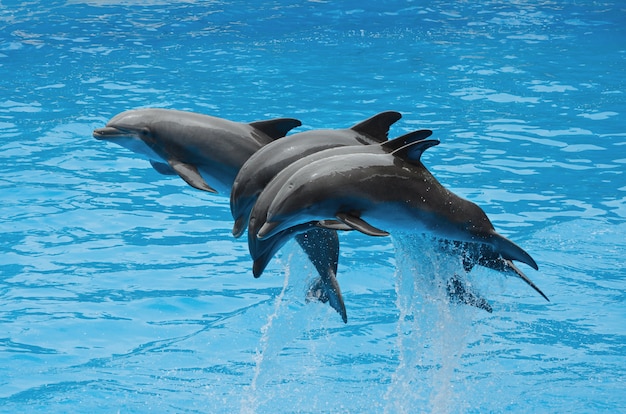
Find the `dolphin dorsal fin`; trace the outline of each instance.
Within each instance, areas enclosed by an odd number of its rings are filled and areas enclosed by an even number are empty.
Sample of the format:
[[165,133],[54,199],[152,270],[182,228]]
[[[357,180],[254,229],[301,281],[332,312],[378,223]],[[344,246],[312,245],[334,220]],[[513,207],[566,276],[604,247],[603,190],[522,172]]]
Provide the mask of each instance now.
[[416,130],[381,144],[383,148],[388,152],[392,152],[399,149],[404,146],[408,144],[424,140],[433,134],[431,130]]
[[377,142],[380,143],[384,142],[388,140],[388,134],[390,126],[401,118],[402,116],[399,112],[393,111],[386,111],[375,115],[349,128],[357,132],[369,136]]
[[412,163],[420,163],[420,158],[424,151],[430,147],[438,145],[441,141],[432,139],[433,140],[424,140],[412,142],[392,152],[393,155],[397,157],[405,160]]
[[259,130],[267,135],[274,140],[284,137],[290,130],[297,127],[302,125],[301,121],[297,119],[289,118],[280,118],[276,119],[273,119],[249,123],[249,125]]

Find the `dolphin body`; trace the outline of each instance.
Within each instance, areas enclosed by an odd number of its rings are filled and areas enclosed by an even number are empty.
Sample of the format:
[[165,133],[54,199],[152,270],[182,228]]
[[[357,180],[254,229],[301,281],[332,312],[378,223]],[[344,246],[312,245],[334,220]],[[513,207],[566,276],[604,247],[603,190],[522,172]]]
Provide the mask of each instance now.
[[167,175],[178,175],[189,185],[200,190],[228,196],[236,175],[241,167],[251,155],[265,145],[285,136],[292,129],[302,124],[299,120],[290,118],[273,119],[246,124],[192,112],[154,108],[125,111],[113,117],[104,128],[94,130],[93,135],[96,139],[111,141],[147,158],[157,172]]
[[236,237],[240,237],[246,229],[250,212],[259,194],[276,174],[292,163],[311,154],[330,148],[342,146],[378,144],[388,140],[388,134],[390,126],[401,118],[401,114],[394,111],[386,111],[375,115],[347,129],[328,129],[314,130],[297,133],[278,141],[271,142],[253,154],[244,164],[235,178],[232,188],[230,201],[232,214],[235,221],[232,234]]
[[[456,195],[443,187],[421,162],[420,157],[424,150],[439,143],[433,139],[410,143],[389,153],[359,153],[334,155],[314,160],[308,157],[302,160],[300,168],[291,170],[289,176],[283,176],[280,188],[270,184],[259,197],[255,206],[265,203],[258,216],[251,215],[249,231],[262,242],[276,237],[314,223],[323,228],[356,230],[371,236],[385,236],[392,232],[404,233],[411,232],[430,234],[440,242],[440,248],[453,254],[462,256],[467,272],[476,264],[518,276],[548,301],[547,296],[511,262],[516,259],[538,270],[537,264],[530,255],[511,241],[497,233],[483,210],[475,204]],[[491,307],[483,306],[483,298],[471,298],[475,305],[489,311]],[[264,195],[271,187],[275,193]],[[461,298],[468,297],[467,292],[461,292]]]
[[[320,226],[317,219],[303,222],[276,232],[268,237],[258,238],[257,234],[265,222],[271,204],[278,195],[289,183],[291,177],[304,167],[312,163],[332,157],[354,156],[361,154],[388,154],[408,144],[420,142],[432,134],[431,130],[418,130],[394,139],[375,145],[346,146],[333,148],[317,152],[294,162],[283,169],[271,180],[259,195],[251,211],[248,226],[248,237],[249,249],[251,256],[254,261],[253,270],[255,277],[259,277],[274,254],[293,236],[307,232],[312,229],[333,230],[351,230],[353,229],[338,222],[326,222],[324,226]],[[426,145],[435,145],[438,141],[428,140]],[[332,250],[326,245],[324,250],[328,252]]]
[[[282,170],[299,159],[326,149],[336,147],[374,145],[387,141],[390,126],[401,118],[401,114],[394,111],[386,111],[377,114],[349,128],[343,129],[329,129],[313,130],[294,134],[265,146],[250,157],[240,170],[233,184],[231,195],[231,210],[234,220],[233,235],[240,238],[247,226],[251,210],[258,196],[267,184]],[[304,251],[320,276],[312,284],[307,296],[307,300],[316,299],[330,304],[341,315],[343,320],[347,323],[347,316],[340,289],[336,277],[339,253],[339,241],[335,231],[319,228],[308,228],[306,232],[295,233],[295,239]],[[254,277],[259,277],[266,265],[267,261],[259,268],[258,261],[253,268]]]
[[[338,156],[359,153],[388,153],[410,142],[422,141],[433,133],[429,130],[419,130],[407,134],[395,139],[378,144],[345,146],[332,148],[317,152],[294,162],[283,169],[271,180],[259,195],[251,211],[248,226],[248,241],[249,249],[253,262],[253,273],[255,277],[259,277],[273,256],[291,237],[295,237],[317,269],[321,277],[313,281],[307,296],[308,300],[315,298],[323,302],[329,301],[330,305],[340,314],[344,322],[347,322],[347,314],[336,276],[339,251],[339,242],[335,229],[330,229],[319,227],[316,221],[308,222],[291,227],[262,240],[255,236],[264,222],[269,206],[274,198],[287,182],[293,173],[310,162],[332,156]],[[339,231],[347,229],[337,225]]]

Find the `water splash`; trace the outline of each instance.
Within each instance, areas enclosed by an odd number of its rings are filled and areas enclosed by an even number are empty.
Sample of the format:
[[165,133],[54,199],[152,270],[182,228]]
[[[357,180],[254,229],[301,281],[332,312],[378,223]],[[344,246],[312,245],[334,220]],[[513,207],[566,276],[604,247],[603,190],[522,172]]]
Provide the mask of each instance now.
[[256,398],[257,388],[266,353],[270,344],[270,335],[271,329],[275,320],[278,316],[280,312],[284,297],[288,287],[290,272],[286,269],[282,289],[280,293],[276,298],[274,305],[274,311],[269,315],[266,323],[261,329],[261,337],[258,349],[254,359],[255,363],[254,375],[251,383],[249,387],[249,391],[246,395],[242,404],[241,414],[252,414],[257,412],[258,404],[258,399]]
[[462,362],[461,357],[467,345],[475,309],[464,305],[457,305],[449,300],[446,285],[451,276],[464,274],[461,261],[440,252],[430,238],[412,234],[394,236],[397,266],[396,277],[396,303],[400,312],[397,327],[398,366],[393,374],[385,398],[387,402],[385,413],[406,413],[420,411],[439,413],[458,412],[463,399],[457,390],[457,374]]
[[[298,338],[306,331],[307,318],[305,314],[311,311],[311,307],[304,303],[305,292],[310,280],[301,276],[298,271],[302,266],[303,258],[302,253],[296,245],[290,242],[283,249],[284,265],[279,268],[284,274],[282,289],[275,299],[271,313],[267,317],[265,324],[261,328],[261,336],[254,360],[255,365],[253,378],[246,390],[242,399],[240,413],[245,414],[252,414],[258,412],[264,412],[269,404],[285,397],[285,388],[297,381],[296,375],[303,374],[300,370],[295,372],[291,369],[292,365],[289,361],[294,350],[289,347],[297,347]],[[306,371],[307,367],[304,363],[299,369]]]

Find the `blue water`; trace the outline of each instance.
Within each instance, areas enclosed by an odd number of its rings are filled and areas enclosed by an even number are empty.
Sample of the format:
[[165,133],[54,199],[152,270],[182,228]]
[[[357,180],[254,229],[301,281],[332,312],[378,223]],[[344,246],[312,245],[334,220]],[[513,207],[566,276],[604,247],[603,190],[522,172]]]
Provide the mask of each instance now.
[[[78,0],[35,3],[0,0],[0,408],[2,412],[340,413],[626,412],[626,120],[626,10],[621,1],[490,2],[388,1],[299,2]],[[348,312],[348,325],[327,305],[304,303],[305,284],[315,275],[297,247],[288,244],[260,279],[253,279],[245,241],[232,239],[229,200],[194,190],[178,178],[161,176],[129,150],[92,139],[91,132],[117,113],[137,107],[161,107],[200,112],[242,122],[286,116],[302,119],[303,129],[346,128],[382,110],[399,110],[404,117],[392,127],[391,136],[426,127],[443,143],[424,154],[424,163],[446,187],[482,206],[500,232],[525,248],[539,262],[539,272],[522,265],[525,272],[552,300],[548,304],[520,280],[477,268],[471,282],[492,302],[493,313],[447,303],[429,278],[451,271],[454,264],[429,253],[423,242],[342,234],[339,276]]]

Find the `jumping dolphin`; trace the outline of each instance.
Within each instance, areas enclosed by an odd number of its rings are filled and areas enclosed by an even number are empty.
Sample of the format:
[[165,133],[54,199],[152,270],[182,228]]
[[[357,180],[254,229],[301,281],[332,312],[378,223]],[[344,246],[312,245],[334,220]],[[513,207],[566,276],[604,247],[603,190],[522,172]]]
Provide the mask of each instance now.
[[306,223],[292,227],[263,240],[259,240],[256,235],[267,214],[267,209],[272,200],[292,174],[304,165],[313,160],[320,159],[333,155],[361,153],[366,152],[379,153],[390,152],[410,142],[422,140],[433,134],[431,130],[419,130],[379,144],[336,147],[315,153],[294,162],[283,169],[271,180],[260,194],[251,211],[248,226],[248,241],[249,249],[253,262],[253,273],[255,277],[259,277],[275,253],[292,237],[301,245],[316,268],[321,277],[313,281],[307,297],[316,298],[323,302],[328,300],[330,304],[342,317],[343,321],[347,323],[347,314],[336,276],[339,251],[339,241],[335,230],[318,227],[316,222]]
[[[317,219],[287,228],[268,237],[260,239],[256,236],[264,223],[270,206],[273,201],[284,188],[295,173],[305,166],[317,161],[333,157],[352,156],[360,154],[388,154],[410,143],[415,143],[423,141],[433,133],[429,130],[418,130],[386,142],[376,145],[343,146],[329,149],[315,153],[294,162],[283,169],[268,183],[258,197],[251,211],[248,226],[248,235],[249,251],[254,262],[253,271],[255,277],[259,277],[272,257],[292,236],[300,234],[312,228],[319,227]],[[353,230],[339,222],[332,224],[326,223],[325,230]],[[331,250],[327,245],[320,257],[326,254]],[[429,139],[428,143],[437,142]]]
[[430,234],[440,240],[449,241],[450,249],[458,254],[462,253],[475,260],[470,265],[477,264],[516,274],[547,300],[547,296],[513,264],[513,260],[523,262],[538,270],[537,264],[530,255],[514,243],[497,233],[483,210],[477,205],[454,194],[442,186],[420,161],[421,154],[425,149],[438,143],[434,140],[426,140],[409,144],[390,153],[362,153],[335,155],[307,163],[292,174],[284,183],[269,203],[265,220],[260,215],[261,224],[255,223],[254,231],[260,240],[269,239],[282,232],[313,222],[322,227],[335,229],[350,228],[372,236],[384,236],[392,232],[413,232]]
[[105,127],[94,130],[93,135],[96,139],[110,141],[125,147],[147,158],[155,169],[161,174],[178,175],[193,188],[213,193],[218,193],[228,196],[234,180],[240,168],[251,155],[265,145],[277,139],[285,136],[287,132],[301,124],[300,120],[289,118],[273,119],[246,124],[192,112],[164,109],[148,109],[131,110],[118,114],[109,121]]
[[[375,115],[347,129],[327,129],[313,130],[295,134],[264,146],[246,161],[234,181],[231,193],[231,211],[235,220],[233,235],[240,238],[248,223],[250,212],[258,195],[272,178],[285,167],[305,156],[330,148],[342,146],[357,146],[381,143],[387,141],[390,126],[401,118],[401,114],[394,111],[386,111]],[[343,321],[347,321],[345,307],[336,277],[339,252],[339,242],[334,230],[312,228],[306,233],[294,235],[296,240],[314,265],[320,277],[313,282],[307,296],[309,300],[316,299],[327,302],[341,314]],[[255,277],[259,277],[258,267],[255,263],[253,270]]]
[[302,158],[325,149],[342,146],[378,144],[387,141],[390,126],[401,118],[401,114],[394,111],[387,111],[375,115],[347,129],[324,129],[307,131],[293,134],[280,140],[270,143],[259,150],[246,161],[235,178],[232,188],[230,201],[232,214],[235,221],[233,229],[233,236],[240,237],[243,233],[247,225],[250,212],[256,199],[263,189],[276,174],[290,164]]

